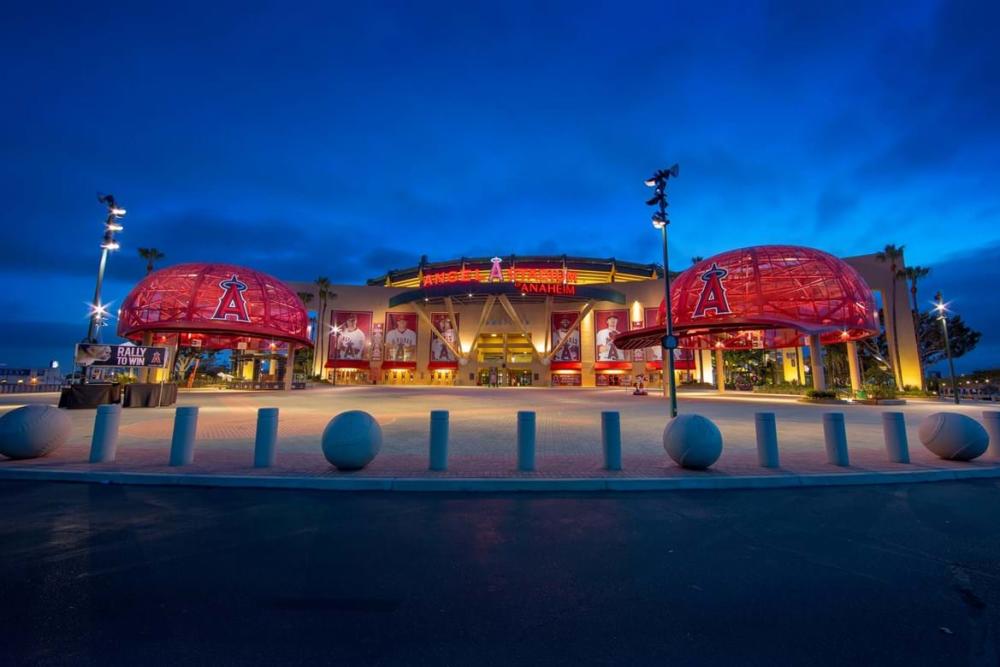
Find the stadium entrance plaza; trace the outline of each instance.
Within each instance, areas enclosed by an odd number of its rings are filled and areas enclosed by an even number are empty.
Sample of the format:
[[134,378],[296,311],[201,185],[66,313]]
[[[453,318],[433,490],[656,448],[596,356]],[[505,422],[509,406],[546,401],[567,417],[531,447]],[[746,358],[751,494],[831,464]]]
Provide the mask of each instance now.
[[[661,439],[668,406],[662,396],[634,396],[624,390],[460,387],[322,386],[294,392],[181,391],[178,404],[200,407],[194,465],[180,469],[167,467],[174,408],[123,410],[116,464],[87,464],[95,413],[88,410],[68,411],[74,425],[70,443],[45,458],[23,461],[1,461],[0,466],[71,469],[234,474],[399,477],[638,477],[801,474],[983,467],[996,466],[988,454],[970,463],[945,462],[932,455],[920,443],[916,431],[922,418],[935,411],[957,411],[979,420],[989,404],[956,405],[932,400],[910,400],[906,406],[808,405],[791,398],[687,391],[679,392],[680,413],[698,413],[712,419],[722,431],[726,448],[717,464],[707,472],[683,471],[672,463],[662,449]],[[363,471],[339,473],[326,462],[319,447],[322,431],[332,417],[345,410],[366,410],[383,426],[384,444],[378,457]],[[279,407],[280,419],[277,463],[272,469],[256,470],[251,467],[257,408]],[[776,413],[782,469],[777,472],[760,468],[756,459],[754,412],[767,411]],[[851,467],[839,468],[826,463],[821,414],[832,411],[845,412]],[[449,471],[427,471],[429,412],[438,409],[450,410]],[[880,416],[883,411],[905,412],[912,464],[887,463]],[[537,471],[529,474],[516,471],[516,412],[529,409],[537,413]],[[611,473],[602,469],[601,414],[605,409],[621,412],[623,471]],[[57,394],[0,396],[0,413],[27,403],[56,403]]]

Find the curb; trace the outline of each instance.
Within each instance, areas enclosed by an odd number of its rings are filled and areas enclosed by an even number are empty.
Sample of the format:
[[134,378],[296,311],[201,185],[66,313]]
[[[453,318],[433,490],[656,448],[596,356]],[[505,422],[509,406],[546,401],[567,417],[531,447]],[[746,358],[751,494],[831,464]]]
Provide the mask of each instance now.
[[758,476],[730,476],[614,479],[608,478],[523,479],[505,478],[343,478],[155,473],[45,470],[31,469],[0,469],[0,480],[69,482],[80,483],[233,488],[292,489],[338,491],[463,492],[616,492],[796,488],[896,484],[1000,478],[1000,467],[988,468],[883,472]]

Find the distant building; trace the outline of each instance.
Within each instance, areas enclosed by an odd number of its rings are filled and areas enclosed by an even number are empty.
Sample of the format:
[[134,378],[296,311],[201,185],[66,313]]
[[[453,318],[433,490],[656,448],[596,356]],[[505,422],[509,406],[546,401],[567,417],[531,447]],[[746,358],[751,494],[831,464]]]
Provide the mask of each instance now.
[[62,374],[58,368],[12,368],[0,366],[0,384],[27,384],[50,385],[59,385],[63,383],[63,378]]

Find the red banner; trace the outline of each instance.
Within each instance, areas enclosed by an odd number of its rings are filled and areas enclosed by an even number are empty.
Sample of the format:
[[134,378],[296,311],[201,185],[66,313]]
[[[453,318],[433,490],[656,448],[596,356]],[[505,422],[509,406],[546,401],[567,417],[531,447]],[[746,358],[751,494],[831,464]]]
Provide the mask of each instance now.
[[356,361],[367,360],[369,348],[372,319],[372,311],[339,311],[335,310],[330,313],[330,322],[332,329],[329,334],[329,361]]
[[459,314],[455,313],[455,322],[451,322],[451,316],[446,312],[433,312],[429,314],[434,325],[441,334],[441,338],[432,332],[430,344],[429,368],[441,368],[457,366],[457,358],[448,345],[460,351],[460,346],[458,329],[459,325]]
[[617,348],[613,341],[615,337],[628,330],[628,314],[626,309],[618,309],[614,310],[607,310],[595,311],[595,343],[596,353],[595,357],[598,362],[621,362],[627,360],[626,352]]
[[566,341],[555,354],[552,359],[553,365],[557,363],[580,362],[580,334],[579,327],[571,331],[571,328],[579,316],[578,312],[556,312],[551,315],[550,330],[550,342],[553,349],[565,339]]
[[386,321],[384,339],[384,361],[398,363],[403,362],[416,364],[417,328],[417,314],[413,312],[388,312],[386,316]]

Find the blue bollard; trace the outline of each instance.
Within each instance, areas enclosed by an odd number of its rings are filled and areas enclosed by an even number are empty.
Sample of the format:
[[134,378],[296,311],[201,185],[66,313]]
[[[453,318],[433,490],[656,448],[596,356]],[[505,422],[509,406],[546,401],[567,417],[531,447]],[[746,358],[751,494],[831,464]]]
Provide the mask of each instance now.
[[774,413],[757,412],[755,416],[756,441],[759,466],[767,468],[779,468],[779,454],[776,427],[776,418]]
[[996,460],[1000,460],[1000,412],[996,411],[983,411],[983,423],[989,436],[988,451],[992,459]]
[[603,411],[601,425],[602,433],[602,443],[605,465],[605,469],[619,472],[622,468],[621,437],[620,426],[620,414],[616,411]]
[[904,413],[900,412],[883,412],[882,417],[882,424],[887,456],[890,462],[903,463],[910,463]]
[[265,468],[273,466],[276,460],[276,451],[279,417],[279,408],[259,408],[258,413],[254,453],[254,468]]
[[536,416],[534,411],[519,411],[517,414],[517,437],[518,459],[518,469],[521,471],[535,471],[535,430]]
[[445,410],[435,410],[430,413],[429,469],[433,471],[446,471],[448,466],[449,413]]
[[169,466],[180,466],[187,465],[193,462],[195,437],[197,427],[198,407],[177,407],[176,410],[169,462]]
[[122,406],[118,404],[105,404],[98,406],[95,419],[89,463],[111,463],[115,461]]
[[849,460],[844,413],[832,412],[823,414],[823,424],[826,450],[829,464],[845,467],[849,465]]

